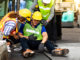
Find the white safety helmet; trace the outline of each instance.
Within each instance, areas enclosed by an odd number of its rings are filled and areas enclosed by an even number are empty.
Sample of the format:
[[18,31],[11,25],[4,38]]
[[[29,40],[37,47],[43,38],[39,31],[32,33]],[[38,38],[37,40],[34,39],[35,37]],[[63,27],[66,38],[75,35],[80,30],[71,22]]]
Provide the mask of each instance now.
[[50,0],[43,0],[43,3],[48,4],[52,1]]

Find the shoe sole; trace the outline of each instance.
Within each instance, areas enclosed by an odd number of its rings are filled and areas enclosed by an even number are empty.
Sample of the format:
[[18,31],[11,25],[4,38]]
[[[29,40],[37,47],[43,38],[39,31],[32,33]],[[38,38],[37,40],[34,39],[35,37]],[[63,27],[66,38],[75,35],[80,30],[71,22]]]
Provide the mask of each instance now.
[[69,53],[69,50],[67,49],[63,49],[60,51],[53,51],[53,54],[51,55],[60,56],[64,56]]
[[30,57],[34,55],[36,53],[29,53],[29,55]]
[[22,56],[24,56],[24,58],[28,58],[30,53],[24,53],[26,54]]

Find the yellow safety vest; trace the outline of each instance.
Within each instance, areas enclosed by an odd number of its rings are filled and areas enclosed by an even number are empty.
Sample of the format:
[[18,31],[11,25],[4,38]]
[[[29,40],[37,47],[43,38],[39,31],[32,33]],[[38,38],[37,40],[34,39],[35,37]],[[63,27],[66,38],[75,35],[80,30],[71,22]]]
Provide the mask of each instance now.
[[15,12],[13,11],[11,12],[10,12],[6,15],[4,16],[0,22],[0,31],[3,32],[4,30],[5,23],[9,21],[14,21],[16,24],[16,34],[18,31],[17,25],[16,18],[11,18],[7,17],[10,16],[8,15]]
[[47,20],[50,15],[50,12],[51,8],[54,4],[54,0],[51,0],[50,4],[48,4],[45,6],[42,1],[43,0],[38,0],[39,9],[41,13],[44,20]]

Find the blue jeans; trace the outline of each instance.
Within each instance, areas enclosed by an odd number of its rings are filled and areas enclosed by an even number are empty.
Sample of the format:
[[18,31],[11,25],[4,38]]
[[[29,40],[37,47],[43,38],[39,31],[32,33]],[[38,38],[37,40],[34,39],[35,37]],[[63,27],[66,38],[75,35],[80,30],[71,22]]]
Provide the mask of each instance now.
[[[41,41],[37,40],[33,41],[35,40],[28,40],[25,38],[21,38],[20,41],[21,45],[23,49],[24,52],[26,49],[38,49],[38,47]],[[50,52],[54,49],[55,49],[53,44],[48,40],[47,40],[45,44],[45,45]]]

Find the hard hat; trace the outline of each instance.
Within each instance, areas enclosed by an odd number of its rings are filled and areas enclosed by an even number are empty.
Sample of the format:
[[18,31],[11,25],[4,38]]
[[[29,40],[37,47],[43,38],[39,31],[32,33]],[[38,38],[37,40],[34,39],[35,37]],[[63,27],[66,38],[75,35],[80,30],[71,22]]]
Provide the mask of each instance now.
[[43,0],[43,3],[49,4],[51,1],[52,0]]
[[32,16],[33,19],[41,21],[42,20],[42,16],[40,12],[39,11],[35,11]]
[[19,10],[19,15],[25,18],[30,17],[31,17],[31,11],[27,9],[23,9]]

